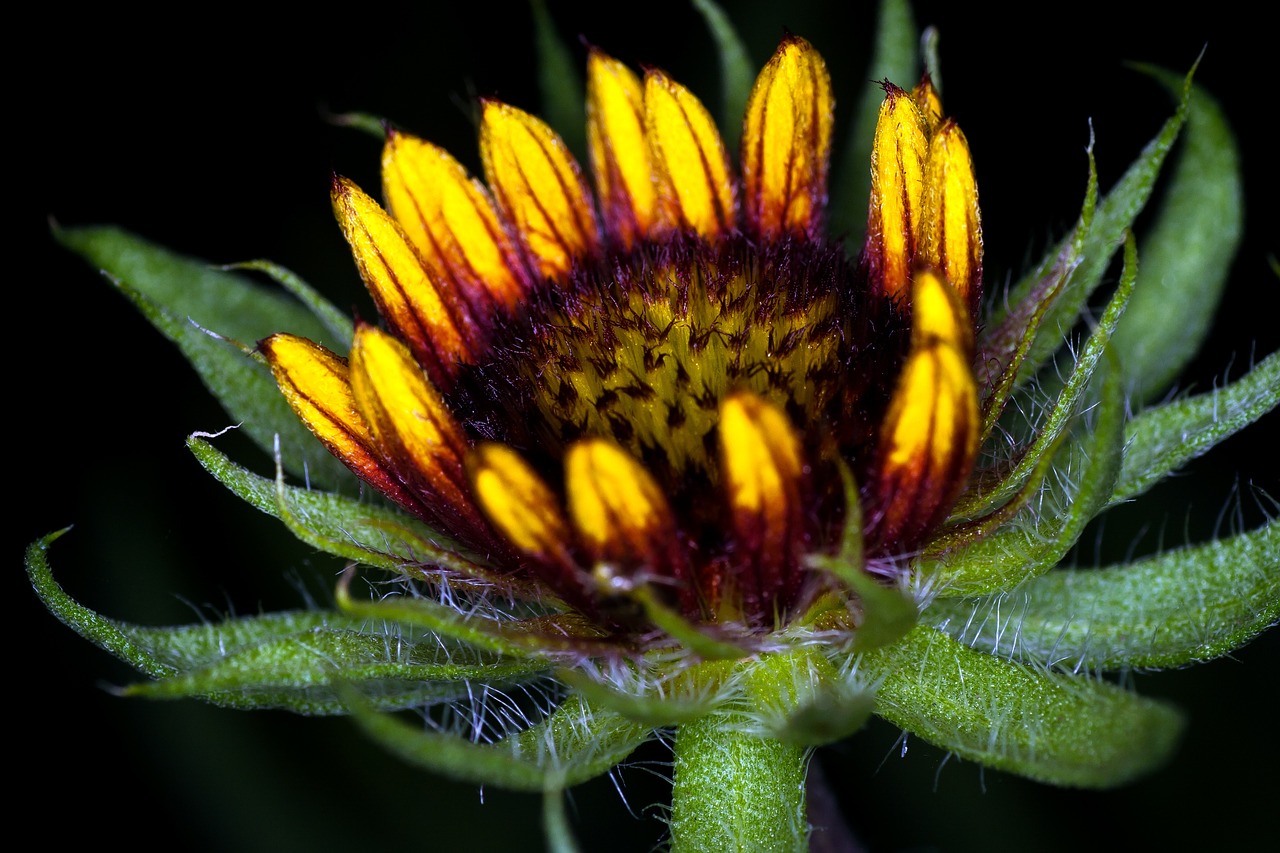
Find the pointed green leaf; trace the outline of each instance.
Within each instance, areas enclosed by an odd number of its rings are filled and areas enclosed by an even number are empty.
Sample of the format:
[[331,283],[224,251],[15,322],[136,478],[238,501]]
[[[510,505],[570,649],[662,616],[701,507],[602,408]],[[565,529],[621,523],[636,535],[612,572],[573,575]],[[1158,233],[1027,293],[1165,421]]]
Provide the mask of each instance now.
[[[884,92],[879,86],[868,82],[863,90],[841,154],[835,166],[836,178],[829,211],[832,233],[843,237],[850,251],[856,253],[861,249],[861,235],[866,223],[870,191],[870,166],[875,127]],[[881,0],[873,53],[865,79],[872,81],[887,80],[908,88],[916,84],[919,73],[918,36],[909,0]]]
[[354,480],[345,467],[320,445],[287,405],[268,369],[245,352],[258,340],[280,330],[315,338],[325,338],[325,328],[300,304],[245,279],[173,253],[116,228],[91,227],[55,231],[58,240],[100,270],[142,311],[147,320],[178,346],[213,395],[261,448],[270,453],[279,434],[282,456],[291,472],[309,477],[310,482],[331,488]]
[[1092,138],[1087,150],[1088,174],[1085,198],[1074,231],[1056,255],[1046,258],[1031,279],[1032,284],[1020,301],[1010,307],[998,322],[984,326],[978,337],[978,354],[973,363],[982,396],[980,400],[983,416],[979,443],[985,443],[992,433],[1019,378],[1025,378],[1022,368],[1049,309],[1080,263],[1085,240],[1090,231],[1096,209],[1098,185]]
[[422,724],[413,725],[394,715],[380,714],[354,693],[350,695],[353,716],[367,734],[384,747],[406,761],[462,781],[526,791],[543,791],[571,786],[607,772],[653,735],[652,728],[629,721],[613,712],[596,708],[572,695],[543,722],[493,743],[475,743],[460,735],[422,728]]
[[337,494],[293,487],[255,474],[236,464],[197,434],[187,438],[187,445],[202,466],[239,497],[256,508],[285,522],[301,540],[330,554],[396,573],[403,573],[425,578],[434,569],[448,569],[461,576],[474,578],[484,576],[488,569],[465,559],[459,546],[414,518],[394,509]]
[[[451,700],[468,695],[479,684],[503,684],[526,680],[548,669],[544,662],[481,653],[433,635],[416,635],[390,623],[372,623],[328,613],[322,623],[299,630],[279,623],[292,613],[245,620],[262,636],[248,643],[230,646],[213,662],[155,682],[135,684],[125,690],[126,695],[168,699],[203,698],[220,705],[244,709],[281,708],[308,715],[347,714],[346,704],[334,688],[339,683],[353,685],[380,709],[396,709]],[[220,625],[201,625],[138,633],[160,643],[167,633],[220,630]],[[271,636],[268,630],[285,632],[283,636]]]
[[[1237,145],[1217,102],[1200,88],[1194,87],[1186,109],[1187,119],[1180,150],[1154,226],[1141,244],[1143,270],[1128,311],[1115,336],[1116,349],[1135,396],[1142,401],[1161,393],[1198,351],[1213,319],[1243,230],[1243,190]],[[1177,76],[1155,68],[1147,71],[1176,93],[1180,82]]]
[[1109,368],[1103,382],[1096,424],[1086,438],[1059,451],[1065,458],[1040,495],[1033,498],[1017,517],[1002,530],[965,548],[922,560],[921,572],[934,580],[939,595],[947,597],[978,595],[1011,588],[1054,567],[1071,548],[1089,521],[1104,508],[1117,480],[1123,446],[1124,402],[1119,371]]
[[223,268],[229,270],[238,269],[262,272],[284,288],[310,310],[314,317],[320,321],[329,332],[329,337],[312,340],[345,357],[354,334],[354,325],[351,319],[339,310],[313,287],[287,268],[266,260],[255,260],[231,265]]
[[1184,548],[1124,565],[1093,569],[1053,571],[1014,591],[976,600],[939,600],[928,610],[927,619],[958,641],[989,654],[1067,669],[1087,671],[1174,667],[1204,661],[1229,653],[1280,621],[1280,522],[1273,520],[1257,530],[1197,546]]
[[[1116,250],[1153,193],[1164,160],[1173,147],[1184,124],[1189,107],[1193,69],[1185,79],[1180,103],[1175,115],[1166,121],[1157,135],[1147,145],[1119,181],[1098,205],[1091,227],[1080,251],[1081,261],[1052,307],[1025,365],[1028,374],[1039,368],[1061,345],[1067,333],[1077,320],[1090,295],[1100,283]],[[1038,285],[1038,270],[1017,283],[1003,304],[1017,306]],[[1048,264],[1066,249],[1072,238],[1068,238],[1062,245],[1051,250],[1047,257]],[[1004,310],[998,308],[996,314],[990,321],[991,326],[1002,323]]]
[[1051,452],[1080,408],[1091,379],[1108,347],[1111,336],[1124,313],[1133,289],[1138,270],[1135,244],[1131,236],[1126,242],[1124,269],[1116,291],[1075,361],[1073,369],[1059,392],[1043,424],[1038,427],[1034,438],[1012,467],[997,483],[969,489],[958,503],[952,514],[957,517],[972,517],[988,511],[1004,502],[1026,483],[1041,464],[1045,454]]
[[1280,353],[1273,353],[1257,365],[1245,376],[1233,383],[1206,393],[1174,401],[1145,410],[1126,425],[1124,460],[1111,503],[1120,503],[1142,493],[1179,468],[1274,409],[1280,401]]
[[80,604],[65,592],[53,577],[48,563],[47,552],[51,544],[67,532],[68,528],[50,534],[30,545],[25,554],[26,571],[36,593],[47,609],[58,619],[81,636],[149,676],[160,678],[173,674],[176,670],[172,665],[158,659],[147,649],[136,643],[122,624],[104,617]]
[[134,685],[123,692],[153,698],[200,698],[222,706],[238,708],[281,708],[308,715],[346,714],[346,705],[334,692],[337,681],[354,686],[379,708],[398,708],[464,696],[470,682],[513,682],[537,675],[550,667],[539,660],[490,655],[438,636],[387,622],[379,622],[328,611],[290,611],[159,629],[111,620],[75,602],[53,579],[47,563],[46,549],[60,534],[52,534],[27,549],[27,570],[37,593],[53,614],[77,633],[158,681]]
[[882,678],[877,694],[877,713],[897,726],[965,759],[1050,784],[1094,788],[1119,786],[1157,768],[1173,753],[1183,723],[1177,710],[1088,676],[1053,673],[973,650],[932,628],[920,626],[902,643],[864,655],[860,664],[865,676]]
[[542,116],[555,130],[579,162],[585,162],[586,147],[585,130],[586,114],[582,79],[569,48],[559,36],[544,0],[531,0],[538,59],[538,72],[542,98]]
[[755,76],[755,68],[730,18],[714,0],[692,0],[693,6],[703,17],[715,41],[720,64],[722,89],[718,123],[727,151],[736,152],[739,146],[744,116]]

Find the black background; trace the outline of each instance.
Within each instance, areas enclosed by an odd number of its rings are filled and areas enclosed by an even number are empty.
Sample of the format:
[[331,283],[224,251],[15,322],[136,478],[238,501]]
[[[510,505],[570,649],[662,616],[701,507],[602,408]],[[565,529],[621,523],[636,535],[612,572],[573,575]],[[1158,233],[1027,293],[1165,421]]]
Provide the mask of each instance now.
[[[10,327],[17,335],[8,373],[17,383],[6,428],[17,520],[8,523],[11,585],[9,771],[20,790],[12,821],[65,844],[115,840],[140,849],[176,846],[192,850],[541,849],[537,798],[449,783],[399,764],[356,735],[348,722],[116,698],[103,687],[130,682],[134,675],[44,613],[18,569],[24,544],[57,527],[77,525],[51,552],[55,574],[74,597],[110,616],[151,624],[176,624],[214,613],[280,609],[301,602],[292,577],[319,577],[322,591],[337,564],[297,546],[280,526],[237,501],[203,473],[182,446],[186,434],[228,425],[176,351],[98,276],[51,241],[47,224],[117,223],[162,244],[218,263],[267,257],[291,268],[345,306],[373,314],[328,207],[328,178],[336,171],[376,190],[378,142],[325,120],[328,113],[361,110],[391,118],[478,166],[468,105],[477,93],[538,109],[531,19],[525,4],[364,3],[325,13],[226,3],[145,15],[122,9],[39,11],[43,24],[10,38],[33,41],[38,60],[11,69],[9,189]],[[1220,98],[1239,135],[1246,181],[1247,231],[1213,335],[1182,384],[1199,390],[1277,347],[1274,301],[1280,288],[1267,260],[1276,253],[1274,106],[1260,26],[1228,3],[1170,20],[1170,7],[1091,2],[1008,15],[966,4],[918,3],[918,22],[940,26],[946,106],[964,128],[975,153],[984,212],[988,287],[998,287],[1072,224],[1082,196],[1090,118],[1104,188],[1114,181],[1172,108],[1163,91],[1122,64],[1133,58],[1184,71],[1208,43],[1199,80]],[[900,760],[896,731],[879,722],[818,758],[856,832],[871,850],[1069,850],[1105,842],[1117,847],[1244,848],[1273,833],[1280,751],[1273,727],[1280,649],[1273,631],[1228,659],[1185,671],[1131,676],[1142,692],[1175,700],[1188,711],[1189,732],[1171,767],[1121,790],[1099,793],[1052,789],[954,760],[912,738]],[[1274,413],[1150,495],[1152,503],[1108,527],[1096,550],[1105,558],[1209,535],[1240,484],[1247,525],[1262,518],[1248,482],[1277,494]],[[580,34],[633,65],[659,65],[715,105],[718,88],[710,37],[685,3],[620,5],[551,1],[551,11],[566,38]],[[812,41],[829,61],[843,120],[862,91],[874,10],[854,3],[730,4],[757,65],[766,59],[786,27]],[[664,749],[654,746],[621,775],[629,811],[607,779],[580,787],[572,797],[584,849],[647,850],[660,839]],[[266,460],[246,449],[239,458],[263,471]]]

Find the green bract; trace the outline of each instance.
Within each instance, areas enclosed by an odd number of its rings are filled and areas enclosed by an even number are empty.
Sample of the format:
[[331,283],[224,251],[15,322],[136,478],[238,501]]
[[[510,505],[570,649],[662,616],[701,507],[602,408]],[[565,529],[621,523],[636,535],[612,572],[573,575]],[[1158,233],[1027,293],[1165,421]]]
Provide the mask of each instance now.
[[[239,267],[267,274],[286,291],[264,287],[235,270],[214,270],[116,228],[62,228],[55,236],[105,275],[183,353],[227,412],[277,463],[277,471],[253,472],[225,456],[211,436],[191,435],[187,447],[216,480],[310,546],[351,564],[335,593],[336,605],[169,628],[131,626],[83,608],[54,581],[48,558],[60,531],[29,546],[26,572],[46,607],[69,627],[149,677],[123,692],[147,698],[197,698],[233,708],[276,708],[309,715],[350,714],[369,737],[413,764],[471,783],[545,793],[548,840],[558,850],[574,845],[560,791],[613,769],[648,739],[669,740],[674,752],[673,847],[679,851],[806,849],[805,776],[811,749],[853,735],[873,713],[965,759],[1050,784],[1107,789],[1149,772],[1170,757],[1183,723],[1176,709],[1117,685],[1106,673],[1182,666],[1226,655],[1280,621],[1280,531],[1275,523],[1126,563],[1089,569],[1060,566],[1089,523],[1108,508],[1130,500],[1271,410],[1280,402],[1280,354],[1267,355],[1239,380],[1207,392],[1152,403],[1194,354],[1206,331],[1239,238],[1241,183],[1235,145],[1217,104],[1190,80],[1151,71],[1178,98],[1177,110],[1110,192],[1099,194],[1091,153],[1078,224],[985,318],[977,345],[997,414],[983,426],[984,449],[997,457],[1013,435],[1024,452],[989,467],[957,506],[942,544],[915,558],[909,583],[887,587],[863,573],[860,519],[850,519],[842,552],[811,560],[861,601],[861,621],[822,603],[751,650],[703,633],[654,598],[643,600],[645,615],[678,643],[631,656],[582,654],[591,634],[549,603],[497,599],[483,588],[488,564],[387,503],[358,496],[353,477],[298,423],[252,344],[272,332],[291,331],[340,349],[352,336],[352,322],[290,272],[261,261]],[[548,115],[559,128],[580,127],[581,87],[542,4],[535,5]],[[732,128],[750,89],[752,68],[727,16],[709,0],[697,0],[722,59],[725,128]],[[886,0],[870,78],[915,77],[917,41],[907,4]],[[833,220],[859,224],[867,176],[851,169],[834,197]],[[866,162],[874,103],[850,134],[845,160]],[[511,696],[512,712],[484,717],[470,700],[477,695]],[[1153,225],[1136,238],[1131,229],[1155,191],[1165,181]],[[1118,255],[1119,280],[1091,314],[1088,305]],[[481,579],[473,586],[440,584],[442,567]],[[993,519],[982,516],[1019,494],[1016,509]],[[574,636],[572,647],[549,640],[548,626]],[[377,581],[368,596],[355,576]],[[461,725],[467,713],[484,725]]]

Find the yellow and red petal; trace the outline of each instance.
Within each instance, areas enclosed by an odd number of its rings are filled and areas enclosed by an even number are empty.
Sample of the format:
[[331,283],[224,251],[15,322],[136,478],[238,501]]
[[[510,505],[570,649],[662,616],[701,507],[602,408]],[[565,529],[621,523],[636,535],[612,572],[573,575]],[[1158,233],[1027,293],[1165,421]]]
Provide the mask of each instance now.
[[972,469],[980,425],[976,386],[967,339],[968,314],[948,285],[928,270],[915,277],[912,299],[913,328],[911,346],[881,427],[880,461],[876,485],[878,508],[877,535],[882,543],[910,547],[943,520]]
[[912,262],[916,252],[918,224],[920,220],[928,142],[922,117],[914,99],[901,88],[885,83],[886,96],[880,110],[873,142],[871,195],[864,257],[869,269],[870,282],[878,291],[896,300],[908,297]]
[[732,178],[724,145],[713,119],[701,102],[687,89],[655,69],[646,74],[644,95],[645,123],[653,158],[660,208],[664,225],[690,230],[706,240],[713,240],[733,228],[736,217]]
[[632,247],[636,241],[654,232],[658,214],[657,198],[649,142],[645,131],[644,88],[640,78],[622,63],[593,48],[588,57],[587,128],[589,152],[606,230],[610,238],[624,250]]
[[920,250],[924,263],[941,272],[958,293],[972,316],[976,316],[981,295],[982,262],[983,248],[977,186],[967,140],[952,120],[945,120],[939,125],[930,142],[921,220]]
[[363,279],[385,320],[437,383],[446,384],[456,373],[459,364],[471,360],[473,342],[468,338],[476,332],[457,296],[434,281],[403,230],[375,201],[352,182],[344,178],[336,178],[332,190],[333,206]]
[[926,134],[931,135],[944,116],[940,97],[932,82],[930,75],[926,73],[920,82],[911,90],[911,95],[917,106],[924,124]]
[[672,577],[682,582],[686,579],[675,520],[666,498],[657,483],[639,462],[618,445],[604,439],[588,438],[571,445],[565,457],[565,490],[571,520],[580,542],[593,562],[606,563],[626,574],[641,572],[655,576]]
[[259,343],[259,349],[265,357],[286,400],[298,416],[324,446],[361,478],[402,505],[417,512],[422,505],[403,485],[382,459],[368,424],[359,412],[353,395],[346,361],[331,351],[305,338],[281,333],[267,338]]
[[802,481],[804,464],[800,440],[784,412],[751,393],[741,392],[727,396],[721,405],[719,422],[722,475],[736,549],[735,562],[749,575],[736,579],[746,613],[767,621],[783,614],[761,611],[771,602],[787,603],[798,589],[801,567],[798,558],[805,540]]
[[485,174],[505,217],[516,228],[539,274],[551,280],[563,281],[575,262],[599,251],[598,228],[589,193],[577,164],[559,136],[541,120],[519,109],[497,101],[488,100],[483,103],[480,148]]
[[512,545],[525,554],[543,560],[568,564],[572,540],[572,533],[560,509],[559,500],[533,468],[515,451],[504,445],[485,443],[477,446],[468,458],[467,464],[473,496],[490,522]]
[[806,40],[788,35],[757,78],[748,102],[744,122],[741,156],[746,224],[753,237],[774,238],[788,234],[818,236],[827,196],[827,181],[834,106],[829,75],[822,57]]
[[463,465],[471,445],[435,387],[426,378],[409,350],[391,335],[367,324],[357,329],[350,356],[350,378],[353,399],[384,458],[397,464],[401,478],[419,491],[433,498],[429,502],[441,521],[447,522],[450,531],[474,535],[485,528],[469,495]]
[[484,186],[468,175],[464,167],[444,150],[424,140],[393,130],[388,135],[382,158],[383,187],[388,208],[424,261],[465,299],[475,313],[493,304],[510,310],[519,303],[526,285],[517,247],[500,220]]

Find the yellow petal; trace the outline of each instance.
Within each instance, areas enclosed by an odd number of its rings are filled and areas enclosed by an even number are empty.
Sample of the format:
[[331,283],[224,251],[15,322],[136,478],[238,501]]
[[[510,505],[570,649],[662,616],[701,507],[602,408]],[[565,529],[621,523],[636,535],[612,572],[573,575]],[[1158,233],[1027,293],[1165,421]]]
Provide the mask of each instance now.
[[480,146],[486,177],[504,214],[517,230],[531,254],[539,273],[549,279],[562,280],[576,259],[597,253],[599,246],[597,223],[579,168],[562,141],[544,122],[518,109],[496,101],[484,101]]
[[963,335],[967,334],[968,315],[948,286],[930,272],[916,277],[912,298],[913,326],[911,347],[882,425],[879,488],[881,518],[878,527],[883,540],[908,544],[942,520],[968,476],[976,454],[979,422],[976,383]]
[[939,94],[933,84],[930,76],[926,73],[919,84],[912,89],[911,95],[917,106],[924,124],[926,134],[931,135],[936,127],[943,119],[942,105]]
[[392,336],[372,326],[361,326],[356,332],[350,359],[352,395],[385,458],[397,461],[406,479],[415,487],[434,496],[438,516],[449,525],[452,533],[472,533],[484,529],[466,491],[463,462],[469,448],[468,440],[438,392],[427,379],[407,348]]
[[260,342],[259,348],[267,360],[286,400],[303,422],[329,451],[339,458],[360,477],[403,505],[416,509],[418,502],[400,483],[380,458],[370,428],[357,409],[350,384],[348,366],[344,360],[329,350],[307,339],[288,334],[276,334]]
[[[734,561],[755,576],[738,578],[747,613],[765,603],[779,600],[786,602],[797,589],[801,568],[796,558],[804,538],[801,482],[803,462],[800,440],[784,413],[751,393],[735,393],[723,400],[719,421],[722,467],[738,552]],[[766,619],[778,614],[761,613],[756,615]]]
[[332,192],[333,206],[361,274],[383,317],[438,383],[456,374],[458,363],[471,360],[470,349],[463,336],[464,309],[450,298],[455,295],[439,289],[401,228],[376,202],[351,181],[339,177],[334,183]]
[[924,261],[932,267],[943,272],[947,281],[954,287],[972,315],[976,315],[981,289],[983,247],[977,187],[968,145],[963,134],[954,122],[945,120],[930,141],[921,227],[921,251]]
[[503,445],[487,443],[476,447],[468,461],[473,496],[486,516],[497,530],[518,549],[532,556],[567,563],[571,533],[560,511],[558,499],[526,461],[515,451]]
[[590,156],[607,232],[624,249],[630,248],[636,240],[653,232],[658,214],[654,176],[644,124],[643,86],[639,78],[622,63],[593,48],[588,58],[587,127]]
[[916,236],[921,210],[927,142],[922,119],[914,100],[902,89],[886,83],[886,97],[880,109],[873,143],[871,200],[868,220],[866,260],[870,265],[871,281],[882,293],[896,299],[908,296],[911,266],[916,249]]
[[648,71],[645,81],[645,119],[658,182],[659,202],[665,222],[691,230],[705,239],[713,239],[733,227],[735,217],[732,181],[725,149],[713,119],[699,100],[685,88],[658,71]]
[[761,72],[750,95],[745,116],[741,158],[745,198],[744,205],[748,228],[759,237],[776,237],[786,233],[816,235],[821,225],[820,217],[826,201],[828,169],[834,105],[829,75],[821,55],[805,40],[788,35]]
[[423,260],[456,286],[474,307],[485,304],[484,294],[493,303],[509,309],[515,307],[524,292],[517,249],[506,233],[482,184],[468,177],[465,169],[447,152],[429,142],[392,130],[384,148],[382,166],[384,193],[390,211],[400,225]]
[[666,554],[675,545],[675,525],[667,501],[657,484],[639,462],[617,445],[603,439],[586,439],[573,445],[566,455],[566,490],[570,516],[581,541],[595,561],[617,562],[631,568],[641,565],[654,573],[663,570],[669,562]]

